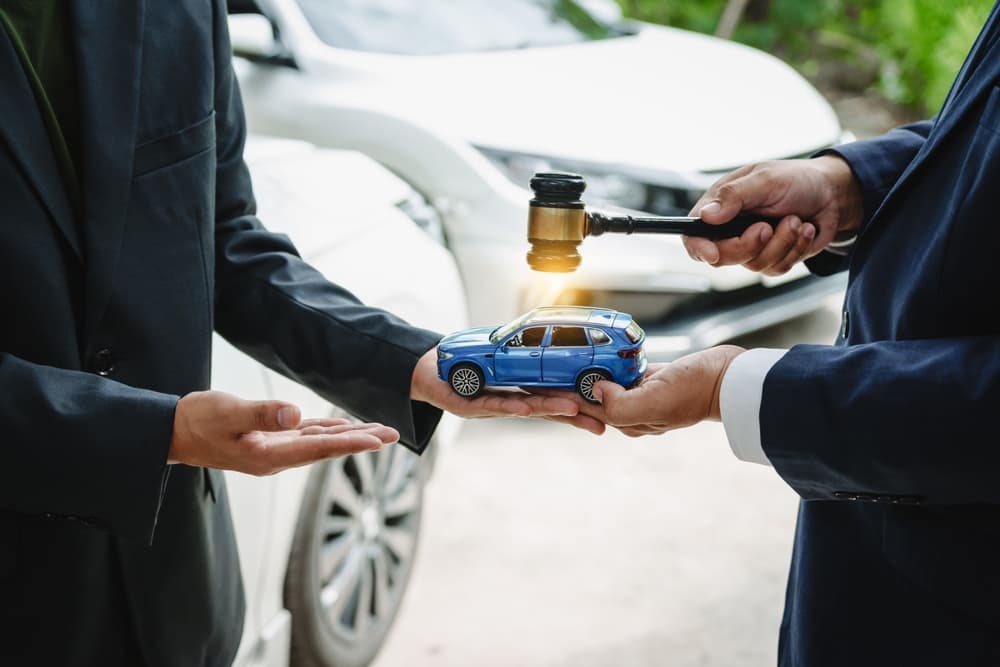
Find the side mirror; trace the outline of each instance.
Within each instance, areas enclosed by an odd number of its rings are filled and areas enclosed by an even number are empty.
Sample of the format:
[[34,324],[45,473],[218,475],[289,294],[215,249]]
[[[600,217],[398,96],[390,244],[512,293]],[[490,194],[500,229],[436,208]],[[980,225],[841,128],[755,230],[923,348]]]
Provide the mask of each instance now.
[[277,36],[277,28],[268,18],[260,14],[233,14],[228,17],[230,36],[234,55],[254,62],[292,67],[297,67],[293,58]]

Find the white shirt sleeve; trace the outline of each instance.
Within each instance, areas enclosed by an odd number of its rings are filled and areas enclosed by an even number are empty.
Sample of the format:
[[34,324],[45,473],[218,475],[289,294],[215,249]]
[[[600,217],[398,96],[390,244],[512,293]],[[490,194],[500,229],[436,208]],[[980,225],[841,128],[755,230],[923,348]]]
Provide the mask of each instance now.
[[733,452],[741,460],[771,466],[770,462],[763,451],[760,433],[760,410],[764,381],[769,370],[788,350],[760,348],[749,350],[738,355],[732,362],[724,375],[720,392],[720,412],[725,431]]

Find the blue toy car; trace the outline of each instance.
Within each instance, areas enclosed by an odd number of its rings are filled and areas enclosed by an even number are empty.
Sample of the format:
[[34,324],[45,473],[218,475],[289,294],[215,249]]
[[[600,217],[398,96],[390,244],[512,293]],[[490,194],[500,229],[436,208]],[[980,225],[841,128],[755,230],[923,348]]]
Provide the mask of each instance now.
[[452,334],[441,341],[438,348],[438,369],[441,379],[447,381],[456,393],[467,398],[474,398],[487,386],[509,386],[575,388],[587,401],[596,403],[592,392],[594,384],[601,380],[611,380],[626,387],[634,385],[646,370],[647,361],[642,346],[646,335],[629,314],[602,308],[553,306],[535,309],[503,326],[476,328]]

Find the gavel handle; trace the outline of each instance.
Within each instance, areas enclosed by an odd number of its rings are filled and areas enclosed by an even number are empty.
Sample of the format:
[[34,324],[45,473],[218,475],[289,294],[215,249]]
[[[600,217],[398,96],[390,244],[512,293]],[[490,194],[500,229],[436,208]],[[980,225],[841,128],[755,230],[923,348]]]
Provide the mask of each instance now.
[[588,215],[588,235],[597,236],[605,233],[642,234],[650,233],[677,234],[715,239],[738,237],[751,225],[763,221],[774,227],[780,222],[778,218],[742,213],[726,223],[717,225],[705,223],[699,217],[673,216],[636,217],[632,216],[611,216],[591,211]]

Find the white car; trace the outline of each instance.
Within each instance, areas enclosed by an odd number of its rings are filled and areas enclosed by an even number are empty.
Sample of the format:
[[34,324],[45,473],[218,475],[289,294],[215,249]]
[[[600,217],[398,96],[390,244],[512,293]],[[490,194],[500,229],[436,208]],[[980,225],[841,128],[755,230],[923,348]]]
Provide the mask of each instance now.
[[[445,419],[426,454],[419,458],[399,445],[262,478],[226,473],[247,599],[245,630],[236,665],[243,667],[283,667],[290,664],[290,646],[297,664],[342,667],[368,664],[381,645],[401,601],[411,569],[420,525],[423,486],[435,451],[456,434],[456,422]],[[420,208],[420,195],[371,159],[352,151],[319,149],[299,141],[251,137],[246,154],[251,170],[261,218],[271,230],[288,234],[308,261],[368,304],[388,309],[416,325],[449,333],[467,324],[459,273],[451,256],[424,219],[415,219],[405,211]],[[303,387],[257,364],[216,336],[213,363],[213,387],[253,399],[278,398],[298,403],[307,417],[342,413]]]
[[614,0],[230,0],[230,26],[237,68],[251,128],[271,134],[305,139],[322,146],[355,148],[376,159],[422,192],[441,217],[447,242],[462,271],[472,325],[496,324],[538,306],[556,303],[612,307],[632,313],[648,332],[647,350],[654,359],[668,358],[803,314],[843,287],[843,278],[811,279],[801,267],[775,281],[736,267],[719,270],[690,260],[677,237],[591,237],[582,244],[583,267],[572,275],[533,274],[525,264],[528,181],[535,171],[566,170],[583,174],[589,183],[587,202],[665,214],[684,213],[719,174],[750,161],[806,155],[846,138],[830,105],[795,70],[768,54],[734,43],[670,28],[622,20]]

